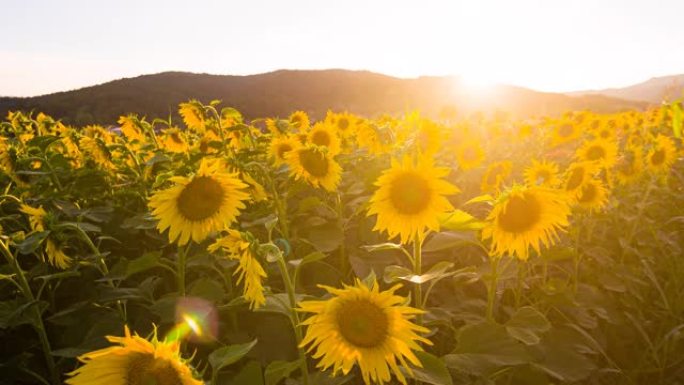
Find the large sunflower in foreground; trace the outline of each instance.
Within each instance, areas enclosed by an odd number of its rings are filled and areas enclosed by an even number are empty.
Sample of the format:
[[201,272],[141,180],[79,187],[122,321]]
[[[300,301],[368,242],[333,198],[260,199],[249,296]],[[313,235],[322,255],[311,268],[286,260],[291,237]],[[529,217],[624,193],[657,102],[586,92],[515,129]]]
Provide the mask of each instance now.
[[418,367],[423,367],[413,351],[422,351],[419,341],[431,345],[430,341],[417,334],[430,331],[411,322],[411,318],[423,311],[405,305],[406,299],[393,293],[402,285],[397,285],[386,291],[380,291],[375,281],[369,287],[357,280],[356,286],[346,286],[342,289],[323,286],[333,297],[326,300],[301,302],[298,311],[314,314],[301,323],[309,327],[301,344],[302,348],[310,344],[308,351],[316,350],[312,358],[321,359],[317,366],[323,370],[333,367],[333,374],[339,373],[348,374],[355,364],[358,364],[365,384],[390,382],[393,374],[401,384],[406,384],[406,379],[399,367],[402,366],[411,375],[412,371],[408,364]]
[[227,254],[229,258],[238,261],[238,265],[234,273],[238,277],[237,282],[238,285],[243,284],[243,297],[250,302],[250,308],[255,309],[261,307],[265,302],[264,290],[262,281],[267,277],[266,273],[253,252],[252,243],[247,240],[243,234],[235,230],[228,229],[228,234],[219,238],[212,244],[208,247],[208,251],[213,253],[219,250],[221,250]]
[[375,184],[378,188],[371,198],[368,215],[377,214],[377,221],[374,230],[382,231],[387,230],[390,238],[399,235],[402,243],[407,243],[427,229],[439,230],[438,215],[454,209],[445,196],[460,192],[458,188],[443,179],[449,173],[449,169],[434,167],[432,160],[426,157],[420,157],[416,162],[406,155],[401,162],[393,158],[391,168],[384,171]]
[[528,259],[530,246],[539,253],[541,245],[548,248],[557,238],[557,232],[568,226],[568,217],[570,213],[566,195],[556,190],[543,187],[525,187],[517,185],[502,195],[496,203],[487,218],[487,223],[482,231],[483,239],[492,239],[491,252],[492,256],[501,256],[505,254],[512,254],[523,260]]
[[178,342],[162,342],[157,340],[156,336],[150,341],[136,335],[132,335],[126,326],[124,337],[106,336],[109,341],[119,345],[105,348],[82,355],[78,358],[84,365],[68,374],[72,378],[66,379],[66,383],[72,385],[89,385],[96,384],[119,385],[167,384],[182,385],[202,385],[201,381],[194,379],[192,371],[180,356],[180,347]]
[[341,173],[342,169],[329,153],[325,152],[314,146],[303,146],[288,152],[285,156],[290,167],[290,174],[298,180],[301,179],[309,183],[315,187],[321,186],[328,191],[333,191],[336,189],[341,177]]
[[529,186],[535,186],[537,185],[547,187],[555,187],[560,183],[560,179],[558,176],[558,165],[553,162],[544,160],[540,161],[533,159],[532,161],[532,165],[524,170],[524,175],[525,183]]
[[658,173],[663,173],[668,172],[670,168],[677,158],[677,151],[674,143],[670,137],[659,134],[654,140],[651,148],[646,157],[646,163],[648,168],[652,171]]
[[244,191],[248,186],[239,179],[237,174],[225,172],[222,162],[203,159],[197,172],[193,177],[174,177],[169,179],[176,185],[167,189],[157,192],[150,198],[149,205],[153,214],[159,221],[157,227],[161,233],[168,228],[170,242],[178,241],[179,245],[184,245],[191,239],[196,242],[200,242],[206,238],[210,232],[223,230],[233,222],[241,209],[245,208],[244,202],[250,196]]

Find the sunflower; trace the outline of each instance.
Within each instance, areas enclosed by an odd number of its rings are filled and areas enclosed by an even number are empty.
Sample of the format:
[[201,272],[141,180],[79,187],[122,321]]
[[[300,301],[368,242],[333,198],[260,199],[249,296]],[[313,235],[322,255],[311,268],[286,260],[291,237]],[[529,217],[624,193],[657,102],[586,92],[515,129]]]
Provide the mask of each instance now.
[[24,204],[21,204],[20,211],[28,216],[31,231],[40,232],[45,231],[45,217],[47,216],[47,212],[40,206],[37,208]]
[[644,166],[643,161],[643,151],[641,147],[635,147],[629,146],[623,151],[621,156],[618,160],[614,169],[616,177],[619,183],[623,185],[627,185],[637,179],[643,171]]
[[303,111],[296,111],[290,115],[288,119],[290,125],[300,132],[304,132],[308,129],[310,125],[310,121],[308,115]]
[[556,190],[544,187],[527,187],[516,185],[501,196],[492,209],[487,218],[487,223],[482,231],[483,239],[492,239],[491,252],[492,256],[500,256],[508,253],[516,255],[519,259],[524,260],[528,259],[530,246],[539,253],[540,249],[540,243],[547,247],[553,244],[558,237],[557,232],[567,226],[570,210],[566,196]]
[[599,138],[584,142],[582,146],[577,150],[576,154],[577,160],[584,161],[595,162],[602,167],[609,168],[615,164],[617,160],[618,147],[616,142],[609,140]]
[[555,187],[560,183],[560,179],[558,176],[558,165],[553,162],[544,160],[540,161],[533,159],[532,161],[532,165],[524,170],[524,177],[526,185],[531,186]]
[[112,144],[116,142],[116,137],[113,133],[98,125],[88,125],[83,130],[83,134],[88,137],[95,139],[99,139],[106,144]]
[[165,149],[171,152],[176,153],[187,153],[189,149],[189,145],[187,140],[183,132],[179,129],[174,127],[175,128],[169,128],[163,131],[163,145]]
[[318,147],[310,146],[301,146],[288,152],[285,156],[290,169],[290,175],[294,177],[298,180],[301,179],[309,183],[315,187],[321,186],[328,191],[335,191],[340,180],[342,169],[329,153],[321,151]]
[[443,142],[443,133],[441,127],[435,123],[426,119],[421,119],[417,122],[409,121],[409,126],[417,126],[417,128],[409,138],[409,143],[422,154],[429,155],[436,153],[440,148]]
[[127,116],[120,116],[118,122],[121,126],[121,131],[124,135],[129,141],[135,141],[144,142],[145,137],[142,131],[138,125],[137,120],[134,116],[131,115]]
[[310,130],[307,137],[307,142],[320,147],[327,147],[327,152],[333,156],[339,154],[341,147],[341,142],[337,133],[328,125],[322,122],[317,122]]
[[188,128],[200,134],[204,132],[206,127],[206,119],[204,111],[204,108],[201,103],[195,100],[190,101],[185,103],[179,103],[179,113],[182,117],[184,122]]
[[269,156],[273,159],[276,166],[279,166],[286,163],[286,157],[287,153],[294,149],[299,148],[301,144],[298,139],[293,136],[289,135],[282,135],[272,138],[269,148]]
[[577,138],[581,135],[581,131],[580,126],[569,121],[563,121],[554,125],[552,133],[551,144],[553,146],[557,146],[571,141]]
[[249,174],[245,172],[240,173],[241,178],[248,187],[248,192],[253,201],[258,202],[263,201],[268,199],[267,194],[263,186],[258,182]]
[[79,141],[80,147],[92,158],[95,163],[105,169],[113,169],[114,165],[112,162],[112,156],[110,152],[103,141],[98,138],[92,138],[87,136],[83,136]]
[[355,364],[358,364],[365,384],[377,383],[381,384],[390,382],[393,374],[401,384],[406,384],[406,378],[400,369],[400,365],[412,376],[410,364],[416,367],[423,367],[413,351],[423,351],[418,343],[433,344],[427,339],[418,334],[430,331],[410,321],[416,316],[424,311],[404,305],[407,299],[393,293],[402,285],[397,285],[385,291],[380,291],[376,282],[372,282],[369,287],[358,280],[354,286],[345,285],[343,289],[321,286],[333,296],[326,300],[301,302],[298,311],[314,314],[302,322],[308,328],[300,347],[308,346],[308,352],[315,350],[313,358],[321,360],[316,366],[322,370],[333,367],[333,376],[340,372],[344,375],[348,374]]
[[584,183],[577,198],[577,202],[581,207],[586,209],[591,212],[598,211],[604,207],[607,201],[608,191],[602,182],[596,179],[592,179]]
[[238,260],[238,266],[233,274],[238,276],[237,284],[243,284],[243,297],[250,302],[250,307],[252,310],[257,309],[265,304],[263,281],[267,276],[263,268],[260,264],[253,250],[253,245],[239,231],[228,229],[228,234],[219,238],[212,244],[208,247],[208,251],[213,253],[219,250],[227,253],[230,259]]
[[346,112],[340,113],[333,113],[332,111],[328,111],[325,120],[327,124],[335,128],[339,135],[343,138],[347,138],[353,135],[356,131],[357,127],[356,122],[358,119],[353,115]]
[[483,176],[481,184],[481,190],[483,193],[497,191],[500,189],[502,184],[506,178],[510,175],[512,168],[512,163],[509,161],[503,161],[490,164]]
[[412,158],[405,156],[401,162],[393,158],[391,168],[384,171],[375,184],[378,188],[371,198],[368,216],[377,214],[377,220],[374,230],[381,231],[386,230],[391,238],[399,235],[402,243],[407,243],[417,236],[422,234],[427,228],[435,231],[439,229],[438,215],[454,209],[446,197],[459,192],[458,188],[443,179],[449,173],[449,169],[434,167],[432,159],[427,157],[419,157],[416,163]]
[[359,124],[357,130],[357,142],[359,147],[367,149],[370,154],[375,155],[388,153],[394,145],[396,136],[392,126],[388,123],[382,124],[368,121],[364,121]]
[[646,162],[648,169],[656,173],[667,173],[677,157],[677,151],[674,143],[670,137],[659,134],[654,140],[651,148],[646,157]]
[[286,134],[288,130],[288,126],[289,122],[275,118],[267,118],[265,121],[266,127],[271,133],[273,135],[281,135]]
[[184,245],[191,239],[196,242],[200,242],[206,238],[210,232],[224,230],[235,220],[241,209],[245,208],[243,201],[249,199],[249,195],[244,191],[248,186],[239,179],[237,173],[228,173],[222,170],[222,162],[205,159],[201,161],[197,174],[192,177],[174,177],[169,179],[176,185],[167,189],[156,192],[150,199],[149,204],[153,214],[159,221],[157,227],[161,233],[168,228],[170,242],[178,241],[179,245]]
[[483,161],[485,157],[485,153],[480,143],[477,139],[471,138],[460,142],[456,149],[456,158],[461,169],[466,170],[478,167]]
[[590,180],[592,176],[597,172],[596,164],[591,162],[575,162],[570,165],[566,171],[565,180],[564,179],[563,189],[573,197],[576,197],[581,191],[580,189],[586,181]]
[[156,331],[151,341],[132,334],[126,325],[124,337],[107,336],[108,341],[118,345],[112,346],[91,352],[77,357],[84,364],[74,371],[68,374],[71,378],[65,380],[66,384],[75,385],[105,384],[112,385],[172,384],[183,385],[203,385],[202,381],[194,379],[193,372],[186,362],[180,356],[180,342],[163,342],[157,340]]
[[54,241],[49,238],[46,243],[46,253],[50,264],[62,270],[67,269],[71,265],[72,259],[66,255],[62,249],[56,245]]

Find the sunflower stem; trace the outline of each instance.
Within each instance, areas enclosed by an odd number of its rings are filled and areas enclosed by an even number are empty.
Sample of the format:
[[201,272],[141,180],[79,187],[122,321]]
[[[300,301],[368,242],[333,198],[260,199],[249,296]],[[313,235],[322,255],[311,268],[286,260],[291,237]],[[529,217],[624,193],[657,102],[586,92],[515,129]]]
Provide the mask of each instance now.
[[281,254],[277,259],[278,266],[287,292],[291,308],[291,318],[293,325],[300,362],[300,370],[302,373],[302,379],[303,385],[309,385],[308,368],[305,349],[301,345],[303,338],[302,327],[300,323],[299,316],[296,310],[297,303],[296,299],[294,283],[289,274],[283,255]]
[[186,293],[186,263],[187,255],[191,247],[192,243],[188,241],[188,245],[184,248],[179,245],[178,247],[177,270],[177,285],[179,293],[181,297],[185,297]]
[[497,287],[498,275],[498,271],[499,257],[490,257],[490,278],[487,290],[488,292],[486,315],[487,320],[493,322],[494,320],[494,311],[495,299]]
[[344,212],[342,202],[341,193],[336,194],[336,206],[338,225],[342,233],[342,241],[339,248],[339,260],[340,268],[343,278],[347,276],[348,269],[348,265],[347,256],[344,237],[345,231],[344,219],[343,214]]
[[[418,234],[416,234],[413,244],[413,260],[414,264],[413,267],[413,271],[414,275],[419,276],[422,274],[422,237]],[[422,289],[421,283],[416,283],[414,287],[415,304],[417,308],[423,310]],[[416,318],[417,324],[422,327],[423,319],[422,314],[418,314]]]
[[[35,319],[32,324],[38,335],[48,370],[50,374],[52,384],[57,385],[60,383],[58,374],[52,354],[50,344],[40,310],[37,306],[31,305],[31,310]],[[19,286],[26,300],[29,304],[36,304],[36,299],[32,292],[27,279],[22,269],[14,255],[10,251],[8,245],[2,240],[0,240],[0,249],[5,258],[14,271],[19,280]]]

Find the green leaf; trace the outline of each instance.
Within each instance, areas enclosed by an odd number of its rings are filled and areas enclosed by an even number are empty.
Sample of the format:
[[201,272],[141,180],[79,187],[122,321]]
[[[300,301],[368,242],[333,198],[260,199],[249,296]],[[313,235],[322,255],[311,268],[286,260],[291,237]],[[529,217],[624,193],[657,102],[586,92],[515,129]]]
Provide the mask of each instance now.
[[385,243],[382,243],[373,245],[369,245],[361,246],[361,248],[368,252],[373,252],[385,250],[398,250],[402,249],[402,245],[400,244],[393,243],[389,242]]
[[525,306],[518,309],[512,316],[505,325],[507,331],[510,336],[528,345],[534,345],[540,342],[541,338],[540,335],[550,329],[551,325],[545,316],[533,307],[529,306]]
[[470,204],[484,202],[491,203],[495,200],[492,196],[488,194],[484,194],[484,195],[477,196],[464,203],[464,205],[468,205]]
[[407,375],[422,382],[434,385],[452,385],[453,381],[448,369],[443,361],[437,357],[426,352],[417,351],[415,354],[422,364],[422,368],[416,367],[411,367],[413,374],[411,376],[405,368],[401,367],[402,372]]
[[383,278],[385,282],[390,283],[398,280],[402,280],[417,284],[422,284],[437,279],[443,278],[453,274],[446,271],[454,266],[453,262],[441,261],[436,264],[424,274],[420,275],[415,275],[410,269],[396,265],[387,266],[384,271]]
[[565,327],[560,328],[555,328],[547,333],[538,347],[539,353],[538,355],[543,358],[541,362],[532,363],[532,365],[542,370],[548,374],[566,383],[574,383],[588,378],[597,367],[595,363],[588,357],[579,351],[590,351],[592,350],[581,343],[584,339],[578,332]]
[[263,375],[260,363],[256,361],[249,361],[232,380],[231,384],[235,384],[264,385],[264,380]]
[[153,229],[157,226],[157,221],[150,213],[148,213],[138,215],[125,219],[121,225],[121,228],[128,229],[133,229],[142,230]]
[[311,253],[300,259],[292,260],[291,259],[288,263],[292,265],[297,268],[299,268],[304,265],[325,259],[327,255],[319,251],[316,251]]
[[336,223],[330,223],[320,226],[316,226],[310,229],[307,235],[307,239],[311,242],[318,251],[328,253],[334,251],[342,244],[343,238],[343,233]]
[[454,210],[453,212],[441,214],[438,217],[439,224],[441,229],[460,231],[475,230],[479,230],[483,228],[485,223],[481,221],[469,214],[461,210]]
[[258,254],[264,257],[269,263],[273,263],[278,261],[282,256],[282,251],[275,244],[271,243],[259,244]]
[[288,362],[286,361],[274,361],[269,364],[265,370],[264,376],[265,378],[265,385],[277,385],[281,380],[289,377],[292,372],[298,369],[300,365],[300,360]]
[[488,322],[468,325],[461,328],[458,334],[458,343],[453,353],[444,356],[445,363],[450,368],[477,375],[486,376],[506,367],[525,364],[530,362],[531,358],[522,344],[508,335],[504,326]]
[[215,350],[208,356],[208,360],[212,368],[214,378],[221,369],[238,361],[246,355],[256,344],[257,340],[256,339],[248,343],[243,344],[229,345]]
[[150,252],[142,255],[142,256],[128,262],[126,266],[125,277],[127,278],[133,275],[153,268],[158,265],[161,252]]
[[20,243],[16,246],[20,253],[25,254],[30,254],[40,247],[40,246],[50,233],[49,229],[48,231],[36,232],[32,233],[28,236]]
[[390,265],[385,267],[383,275],[384,282],[388,283],[392,283],[398,280],[404,280],[409,281],[413,274],[412,270],[402,266],[396,265]]
[[439,232],[432,235],[424,244],[422,250],[424,252],[434,252],[468,244],[481,245],[478,238],[474,232],[453,232],[450,231],[446,232]]
[[219,302],[223,299],[225,291],[223,287],[220,283],[213,279],[206,277],[200,278],[194,281],[189,291],[191,295],[209,300],[215,303]]

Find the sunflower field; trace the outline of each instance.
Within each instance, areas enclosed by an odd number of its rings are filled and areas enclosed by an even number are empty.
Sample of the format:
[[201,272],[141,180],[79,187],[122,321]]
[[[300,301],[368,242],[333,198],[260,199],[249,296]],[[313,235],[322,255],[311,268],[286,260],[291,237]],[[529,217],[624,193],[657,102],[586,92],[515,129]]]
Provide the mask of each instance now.
[[317,122],[300,110],[287,117],[247,120],[236,109],[191,100],[179,106],[180,118],[148,119],[131,113],[108,126],[72,127],[42,113],[11,112],[0,126],[0,384],[190,385],[194,384],[317,385],[366,384],[684,384],[684,174],[681,103],[669,103],[649,110],[606,114],[570,111],[562,116],[519,120],[500,114],[448,115],[432,120],[417,113],[369,118],[333,111]]

